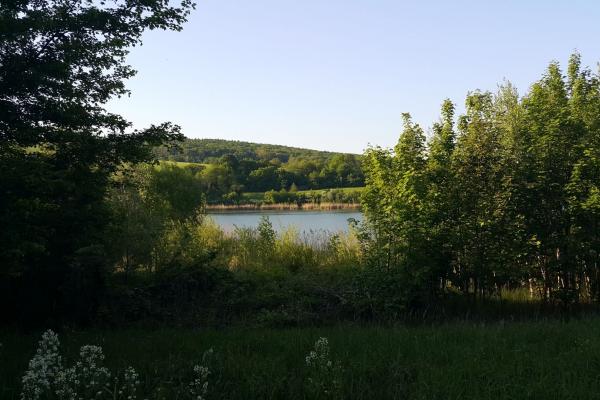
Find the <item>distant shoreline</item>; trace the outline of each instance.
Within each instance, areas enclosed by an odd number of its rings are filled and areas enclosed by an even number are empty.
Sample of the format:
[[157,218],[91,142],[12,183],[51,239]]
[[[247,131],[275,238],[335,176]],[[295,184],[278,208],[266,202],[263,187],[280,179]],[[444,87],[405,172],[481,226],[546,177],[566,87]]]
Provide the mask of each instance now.
[[322,211],[331,210],[338,210],[347,209],[356,210],[360,209],[360,203],[306,203],[302,204],[290,203],[278,203],[276,204],[247,204],[235,205],[215,204],[206,206],[206,211],[239,211],[262,210],[324,210]]

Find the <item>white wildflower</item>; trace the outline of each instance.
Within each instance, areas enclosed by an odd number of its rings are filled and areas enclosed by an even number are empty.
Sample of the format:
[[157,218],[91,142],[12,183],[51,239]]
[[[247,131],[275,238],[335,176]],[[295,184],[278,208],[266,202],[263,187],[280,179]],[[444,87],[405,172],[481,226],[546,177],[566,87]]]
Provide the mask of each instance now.
[[213,354],[213,349],[211,348],[204,353],[202,359],[202,364],[194,365],[194,379],[189,385],[189,393],[192,399],[197,400],[205,400],[208,393],[209,387],[209,376],[211,373],[207,365],[209,364]]
[[305,359],[306,366],[309,368],[309,375],[308,382],[309,388],[313,393],[319,397],[323,396],[328,397],[336,397],[341,388],[340,381],[342,370],[340,364],[331,360],[328,339],[322,336],[315,342],[314,349],[309,352]]
[[62,360],[59,351],[60,341],[59,343],[58,335],[51,330],[47,330],[42,336],[37,349],[36,353],[29,363],[28,369],[22,379],[23,389],[21,396],[21,400],[38,400],[43,393],[53,390],[56,378],[62,370]]
[[93,345],[85,345],[80,348],[79,359],[67,374],[71,379],[71,386],[78,396],[91,399],[96,398],[101,398],[102,394],[110,390],[110,381],[111,375],[107,368],[103,366],[105,357],[101,347]]
[[52,330],[44,332],[36,353],[29,363],[29,367],[22,379],[23,387],[21,395],[21,400],[37,400],[43,398],[48,398],[64,400],[121,399],[135,400],[139,377],[135,370],[130,367],[125,371],[122,385],[118,388],[118,380],[112,381],[110,372],[103,364],[105,358],[101,347],[91,345],[81,346],[79,360],[70,368],[63,367],[59,349],[59,342],[58,337]]
[[139,385],[139,376],[133,367],[129,366],[125,371],[123,377],[123,382],[121,386],[118,390],[119,399],[120,397],[130,400],[136,399],[137,389]]

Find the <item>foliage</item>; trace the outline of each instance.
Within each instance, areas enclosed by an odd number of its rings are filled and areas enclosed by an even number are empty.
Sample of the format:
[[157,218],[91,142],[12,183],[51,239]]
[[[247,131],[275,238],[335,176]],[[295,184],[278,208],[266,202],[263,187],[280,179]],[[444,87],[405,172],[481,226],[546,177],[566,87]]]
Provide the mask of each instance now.
[[199,163],[215,163],[225,156],[232,156],[238,159],[245,159],[268,162],[276,159],[280,164],[284,164],[294,157],[311,159],[326,158],[330,157],[337,153],[292,147],[280,145],[264,144],[252,143],[240,141],[233,141],[218,139],[187,139],[182,145],[180,149],[158,148],[155,151],[160,158],[176,161]]
[[[312,189],[352,187],[362,186],[364,182],[359,155],[326,152],[282,146],[210,139],[186,139],[179,149],[160,148],[156,150],[157,156],[164,160],[177,161],[178,166],[193,170],[204,189],[208,200],[213,203],[235,204],[241,200],[240,195],[244,192],[293,193],[300,189]],[[285,198],[280,202],[291,202]],[[273,201],[265,197],[266,202]]]
[[[99,262],[83,279],[91,283],[91,287],[72,287],[70,283],[87,272],[80,269],[94,252],[97,261],[103,259],[101,238],[110,215],[103,201],[111,175],[125,163],[147,162],[153,159],[152,148],[182,138],[178,127],[170,123],[154,125],[142,130],[133,130],[130,123],[120,116],[107,111],[103,106],[112,98],[128,95],[124,82],[136,72],[124,62],[130,48],[141,43],[142,33],[149,29],[180,30],[193,6],[189,0],[183,0],[178,4],[165,1],[112,0],[104,2],[86,0],[4,1],[0,11],[0,217],[0,279],[9,286],[18,287],[16,297],[3,299],[4,315],[12,313],[37,325],[52,317],[86,321],[87,313],[78,313],[71,306],[78,294],[89,290],[97,298],[102,285]],[[94,302],[79,307],[88,311],[94,308]],[[85,302],[86,296],[76,301]]]
[[[182,137],[177,126],[167,123],[136,132],[125,119],[102,108],[110,98],[127,94],[123,81],[134,73],[124,61],[129,47],[139,44],[143,31],[154,28],[179,30],[193,5],[185,0],[176,7],[165,1],[54,1],[15,1],[0,10],[0,136],[0,291],[3,320],[33,324],[90,323],[173,322],[189,325],[238,321],[286,326],[345,319],[389,321],[439,306],[438,298],[453,299],[456,293],[482,301],[518,292],[571,312],[574,304],[600,300],[600,185],[600,76],[581,67],[579,54],[571,56],[565,77],[556,63],[551,63],[543,77],[522,97],[508,82],[495,93],[474,91],[467,96],[464,115],[457,116],[450,100],[443,101],[440,120],[432,126],[430,137],[404,113],[401,136],[393,150],[373,146],[360,156],[237,142],[189,140],[178,153],[167,146]],[[206,203],[240,204],[246,201],[281,204],[357,203],[360,196],[367,220],[347,235],[324,233],[303,234],[292,228],[277,234],[267,218],[256,228],[238,228],[228,234],[203,214]],[[198,368],[196,395],[202,396],[206,370]],[[152,164],[155,153],[172,161]],[[84,357],[99,359],[90,347]]]
[[580,67],[580,55],[574,54],[570,59],[567,76],[563,76],[557,63],[551,63],[541,80],[535,83],[527,94],[520,98],[511,84],[502,85],[497,94],[477,92],[470,93],[466,100],[466,112],[454,122],[454,105],[448,101],[443,102],[441,122],[434,124],[429,144],[425,148],[422,130],[405,115],[405,125],[397,146],[393,150],[369,148],[363,158],[366,186],[362,198],[367,220],[361,237],[368,261],[376,267],[399,271],[406,283],[422,293],[439,294],[453,290],[483,298],[501,294],[503,288],[528,287],[531,295],[566,306],[598,297],[597,190],[594,181],[599,177],[595,162],[600,123],[600,77]]
[[[298,231],[290,230],[277,236],[268,218],[263,218],[257,228],[238,228],[229,236],[209,218],[203,214],[204,201],[203,192],[188,179],[193,179],[189,172],[175,171],[177,167],[168,166],[158,169],[148,166],[141,165],[129,169],[116,176],[107,200],[115,216],[108,232],[107,242],[111,244],[108,255],[113,265],[113,272],[122,273],[126,277],[137,271],[154,272],[176,271],[192,269],[211,264],[232,269],[266,269],[280,267],[291,270],[302,268],[313,268],[330,263],[355,264],[358,257],[356,243],[351,243],[350,237],[338,236],[338,246],[330,247],[329,234],[324,232],[319,237],[301,236]],[[300,196],[296,193],[285,193],[291,195]]]

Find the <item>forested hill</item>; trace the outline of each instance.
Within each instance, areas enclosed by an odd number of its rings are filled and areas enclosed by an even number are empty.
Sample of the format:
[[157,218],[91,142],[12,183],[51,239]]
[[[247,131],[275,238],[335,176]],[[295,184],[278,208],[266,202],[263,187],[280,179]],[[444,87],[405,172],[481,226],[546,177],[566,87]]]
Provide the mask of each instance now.
[[156,154],[160,160],[193,163],[186,166],[193,170],[195,177],[200,180],[209,201],[228,203],[235,199],[239,199],[241,194],[249,192],[286,191],[356,187],[365,185],[361,164],[361,155],[329,152],[274,145],[212,139],[186,139],[182,144],[180,150],[158,149]]
[[251,160],[267,162],[273,162],[277,160],[281,163],[286,163],[291,157],[306,159],[315,159],[326,160],[339,153],[300,148],[271,144],[264,144],[230,140],[216,139],[186,139],[181,146],[181,151],[170,151],[164,148],[158,150],[159,157],[165,160],[200,163],[216,163],[221,157],[233,155],[240,160]]

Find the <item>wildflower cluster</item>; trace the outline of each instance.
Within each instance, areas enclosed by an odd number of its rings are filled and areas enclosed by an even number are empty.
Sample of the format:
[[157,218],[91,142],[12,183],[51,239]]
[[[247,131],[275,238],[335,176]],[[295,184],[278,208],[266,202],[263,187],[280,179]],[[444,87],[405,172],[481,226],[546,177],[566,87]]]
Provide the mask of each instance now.
[[208,366],[210,362],[213,355],[213,349],[211,348],[203,354],[202,360],[202,364],[194,365],[194,380],[190,383],[189,388],[189,393],[192,399],[197,400],[205,400],[208,393],[209,385],[209,381],[208,379],[211,372]]
[[139,375],[134,368],[130,366],[125,371],[123,377],[123,381],[121,385],[118,390],[118,396],[128,400],[136,399],[137,389],[140,383],[139,380]]
[[[28,369],[22,379],[23,387],[20,400],[42,400],[46,399],[69,400],[136,400],[140,383],[139,374],[131,367],[126,368],[122,375],[113,375],[104,365],[105,357],[101,347],[92,345],[81,346],[78,360],[70,367],[65,367],[60,352],[60,344],[57,334],[49,330],[44,333],[34,356],[30,361]],[[343,371],[340,364],[331,359],[328,338],[321,337],[315,343],[314,347],[305,358],[305,363],[308,368],[308,389],[313,398],[341,398],[341,378]],[[213,349],[211,348],[204,352],[201,361],[193,367],[193,379],[187,386],[167,387],[176,397],[194,400],[206,400],[209,396],[214,383],[211,378],[214,367]],[[153,393],[158,394],[159,389]]]
[[57,334],[50,329],[43,334],[38,346],[36,353],[29,363],[28,369],[22,379],[23,390],[21,396],[21,400],[37,400],[45,393],[55,391],[57,384],[62,384],[62,373],[63,369],[62,364],[62,359],[59,353],[59,342]]
[[309,369],[309,374],[308,383],[309,389],[317,397],[327,397],[334,398],[338,396],[341,389],[341,384],[340,380],[342,372],[342,368],[338,363],[331,360],[328,339],[324,337],[320,337],[315,343],[314,348],[305,358],[306,365]]
[[73,367],[66,370],[66,378],[65,382],[68,390],[67,394],[71,396],[75,395],[79,398],[92,399],[97,399],[104,398],[111,388],[111,375],[107,368],[103,367],[104,357],[101,347],[91,345],[81,346],[80,353],[80,358]]
[[101,346],[86,345],[81,347],[78,360],[71,368],[64,367],[59,350],[60,345],[57,334],[48,329],[43,335],[35,355],[29,362],[29,367],[22,379],[23,389],[21,395],[21,400],[36,400],[44,398],[55,398],[67,400],[120,399],[135,400],[136,389],[139,384],[138,375],[131,366],[125,372],[122,386],[117,385],[118,379],[112,380],[110,371],[103,364],[105,359]]

